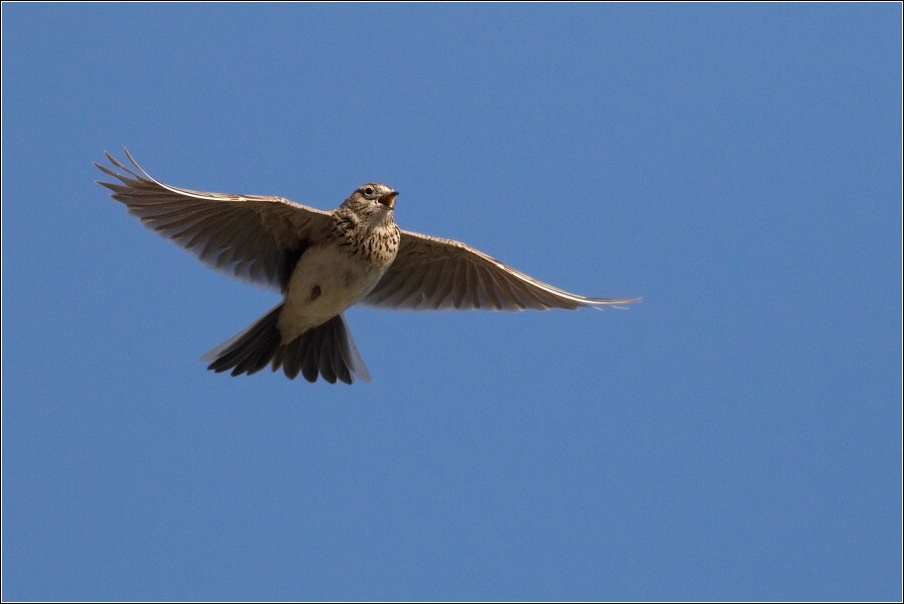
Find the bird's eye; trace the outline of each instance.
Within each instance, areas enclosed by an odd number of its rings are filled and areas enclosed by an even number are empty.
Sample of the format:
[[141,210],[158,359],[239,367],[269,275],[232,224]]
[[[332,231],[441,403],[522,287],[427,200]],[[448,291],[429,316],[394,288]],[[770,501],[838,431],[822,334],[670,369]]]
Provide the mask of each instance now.
[[371,187],[366,187],[364,190],[365,195],[368,196],[372,196],[374,193],[374,189]]

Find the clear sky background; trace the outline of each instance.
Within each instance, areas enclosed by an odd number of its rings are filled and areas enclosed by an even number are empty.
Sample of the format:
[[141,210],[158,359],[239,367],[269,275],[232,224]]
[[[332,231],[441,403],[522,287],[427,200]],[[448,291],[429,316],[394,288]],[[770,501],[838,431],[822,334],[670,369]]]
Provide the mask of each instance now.
[[[899,600],[901,596],[901,6],[871,5],[15,5],[3,4],[3,598],[12,600],[257,599]],[[242,329],[276,303],[279,295],[226,278],[142,226],[100,188],[92,162],[125,146],[158,179],[178,186],[223,192],[273,194],[331,210],[362,182],[379,179],[400,191],[395,218],[403,228],[460,239],[542,280],[583,295],[644,298],[628,311],[403,313],[354,308],[346,315],[374,381],[334,386],[265,373],[235,378],[207,371],[199,355]]]

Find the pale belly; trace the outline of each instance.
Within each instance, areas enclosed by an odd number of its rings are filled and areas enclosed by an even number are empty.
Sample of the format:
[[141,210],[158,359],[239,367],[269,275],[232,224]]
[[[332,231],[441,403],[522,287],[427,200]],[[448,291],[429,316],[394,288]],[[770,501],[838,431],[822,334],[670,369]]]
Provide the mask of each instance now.
[[385,269],[377,269],[342,252],[322,247],[313,247],[303,254],[290,279],[283,310],[278,320],[278,324],[284,343],[288,343],[306,331],[323,323],[363,299],[376,285]]

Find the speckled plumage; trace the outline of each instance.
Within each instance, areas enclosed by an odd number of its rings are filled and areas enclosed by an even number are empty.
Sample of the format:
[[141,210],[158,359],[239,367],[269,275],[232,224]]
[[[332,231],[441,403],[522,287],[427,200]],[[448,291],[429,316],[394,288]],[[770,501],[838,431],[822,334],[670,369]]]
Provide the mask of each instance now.
[[382,183],[368,183],[355,190],[336,211],[328,212],[304,206],[279,197],[209,193],[163,185],[144,172],[126,151],[134,171],[106,153],[108,160],[126,175],[96,163],[99,169],[120,183],[100,182],[145,225],[192,252],[208,266],[246,280],[278,289],[285,299],[241,333],[205,354],[210,370],[252,375],[269,364],[274,371],[280,368],[292,380],[300,373],[312,383],[320,376],[330,383],[371,379],[341,313],[355,303],[398,309],[434,310],[447,308],[505,310],[595,307],[629,304],[638,299],[589,298],[572,294],[536,280],[460,242],[399,230],[394,221],[394,203],[398,193]]

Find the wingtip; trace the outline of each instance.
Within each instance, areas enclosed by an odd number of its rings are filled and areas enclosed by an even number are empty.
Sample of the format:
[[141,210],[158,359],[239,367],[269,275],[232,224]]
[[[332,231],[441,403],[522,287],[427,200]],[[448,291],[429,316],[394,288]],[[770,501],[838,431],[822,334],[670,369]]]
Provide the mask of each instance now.
[[609,307],[620,310],[629,310],[631,306],[625,306],[638,303],[642,300],[642,297],[635,297],[635,298],[620,300],[616,301]]
[[591,304],[587,304],[588,307],[601,311],[607,308],[622,310],[627,310],[631,308],[628,305],[637,303],[641,301],[642,297],[634,297],[636,298],[624,299],[600,299]]

